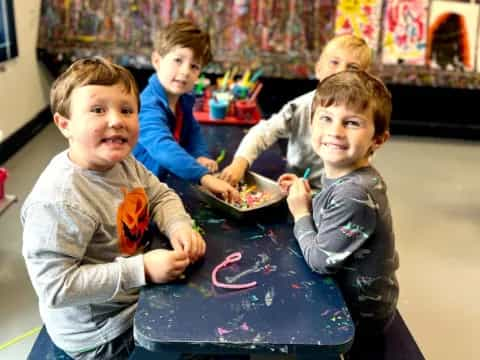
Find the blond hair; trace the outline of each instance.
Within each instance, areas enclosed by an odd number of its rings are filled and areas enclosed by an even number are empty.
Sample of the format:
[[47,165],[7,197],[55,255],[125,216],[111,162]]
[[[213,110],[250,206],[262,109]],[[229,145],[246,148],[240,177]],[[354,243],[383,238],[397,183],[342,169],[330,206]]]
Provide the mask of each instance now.
[[191,49],[193,51],[194,57],[200,61],[202,66],[208,64],[212,59],[211,47],[210,42],[210,37],[208,33],[203,31],[192,22],[189,20],[181,19],[171,23],[157,33],[154,40],[154,50],[161,56],[165,55],[177,46]]
[[369,68],[372,62],[372,51],[364,39],[355,35],[349,34],[344,34],[336,36],[327,42],[321,53],[318,61],[321,61],[322,57],[334,50],[339,48],[348,50],[354,53],[360,64],[361,68],[365,70]]
[[354,111],[363,112],[370,110],[373,116],[375,131],[374,136],[378,136],[383,134],[389,130],[392,107],[391,93],[380,79],[372,75],[365,71],[357,70],[347,70],[331,75],[320,81],[317,87],[313,103],[313,115],[318,107],[338,106],[343,105]]
[[127,93],[132,93],[135,97],[137,101],[137,106],[139,106],[139,94],[136,82],[130,71],[123,67],[115,64],[104,58],[100,57],[79,59],[69,66],[68,69],[57,78],[52,85],[50,93],[50,100],[51,110],[54,115],[56,112],[65,117],[70,117],[71,95],[74,89],[89,85],[99,85],[110,86],[118,84],[122,85]]

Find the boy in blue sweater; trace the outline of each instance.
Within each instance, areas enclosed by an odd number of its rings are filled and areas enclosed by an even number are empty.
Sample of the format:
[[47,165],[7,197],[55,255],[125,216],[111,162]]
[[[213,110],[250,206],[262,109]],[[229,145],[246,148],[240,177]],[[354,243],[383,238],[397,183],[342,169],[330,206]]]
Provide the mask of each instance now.
[[219,169],[217,163],[208,157],[207,145],[201,133],[201,129],[193,115],[194,97],[191,92],[203,66],[212,59],[209,35],[187,20],[179,20],[170,24],[159,32],[155,41],[152,56],[152,64],[156,72],[150,78],[148,84],[141,94],[141,107],[139,115],[140,133],[138,142],[133,151],[134,156],[162,180],[168,172],[186,180],[201,184],[212,192],[230,201],[239,199],[238,191],[225,181],[219,179],[211,174]]

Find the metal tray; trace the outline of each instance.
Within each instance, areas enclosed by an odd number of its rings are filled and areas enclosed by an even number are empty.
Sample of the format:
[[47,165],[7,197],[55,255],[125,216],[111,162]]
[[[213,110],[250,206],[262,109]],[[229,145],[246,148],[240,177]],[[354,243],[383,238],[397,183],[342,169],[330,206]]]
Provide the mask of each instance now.
[[273,195],[268,201],[257,207],[244,209],[239,208],[217,197],[208,190],[201,186],[196,186],[200,198],[211,206],[236,219],[241,219],[250,218],[254,216],[264,215],[273,210],[271,208],[279,206],[284,202],[286,195],[282,193],[276,182],[270,179],[249,170],[244,177],[244,183],[248,186],[256,185],[258,190],[268,192]]

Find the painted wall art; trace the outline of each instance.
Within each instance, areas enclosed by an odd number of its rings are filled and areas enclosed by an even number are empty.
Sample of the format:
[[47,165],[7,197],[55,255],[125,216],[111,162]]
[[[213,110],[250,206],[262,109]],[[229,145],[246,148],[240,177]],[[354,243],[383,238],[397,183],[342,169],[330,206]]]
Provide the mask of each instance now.
[[153,35],[160,28],[177,18],[190,18],[210,33],[214,52],[214,61],[207,70],[213,72],[221,72],[236,65],[242,68],[262,66],[265,75],[291,78],[313,76],[313,67],[324,44],[333,34],[332,18],[335,12],[335,0],[154,0],[43,0],[42,11],[38,43],[38,47],[62,52],[93,49],[106,51],[118,58],[121,63],[140,67],[149,65]]
[[339,0],[337,6],[335,24],[335,34],[354,34],[363,37],[374,51],[377,51],[380,29],[380,25],[382,10],[382,0],[366,0],[362,1],[354,0]]
[[431,3],[428,35],[427,58],[427,62],[433,69],[437,68],[452,71],[470,71],[474,70],[475,58],[475,51],[477,40],[478,17],[479,13],[479,5],[472,3],[462,3],[450,1],[434,1]]
[[383,35],[382,62],[385,64],[405,64],[424,65],[426,52],[428,12],[429,0],[393,0],[386,3],[383,21]]

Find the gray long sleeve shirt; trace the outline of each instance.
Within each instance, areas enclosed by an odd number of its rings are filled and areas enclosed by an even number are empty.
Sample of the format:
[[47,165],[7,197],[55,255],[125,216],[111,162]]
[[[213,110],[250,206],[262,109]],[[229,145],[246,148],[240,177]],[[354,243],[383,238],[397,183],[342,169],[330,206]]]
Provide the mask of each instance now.
[[39,299],[40,314],[55,344],[66,351],[73,352],[89,350],[115,338],[132,326],[140,287],[146,284],[144,269],[143,254],[127,257],[120,252],[117,231],[116,217],[119,204],[125,199],[121,187],[129,190],[141,186],[148,196],[150,217],[165,234],[170,235],[177,226],[191,225],[191,220],[178,196],[131,156],[105,172],[85,170],[72,163],[65,151],[53,158],[41,175],[22,207],[21,218],[23,225],[23,254],[32,283]]
[[310,92],[298,97],[284,105],[280,112],[271,116],[268,120],[262,120],[251,129],[242,140],[235,154],[235,157],[240,156],[246,159],[250,165],[267,149],[280,139],[283,138],[288,139],[287,158],[287,164],[298,176],[302,176],[306,168],[311,167],[311,172],[309,178],[310,185],[315,188],[320,188],[321,184],[321,171],[323,167],[322,159],[314,152],[311,143],[311,115],[312,107],[315,91]]
[[395,312],[399,289],[395,273],[399,265],[398,255],[395,249],[391,214],[386,193],[386,185],[378,172],[373,167],[364,167],[338,179],[323,178],[322,190],[313,199],[313,216],[304,216],[295,223],[294,232],[306,261],[312,270],[322,274],[331,274],[338,282],[353,318],[357,321],[365,319],[371,323],[378,321],[380,327],[388,322]]

